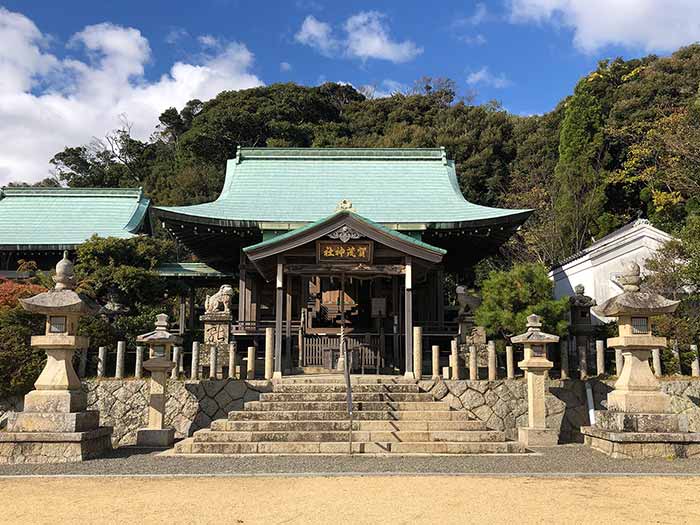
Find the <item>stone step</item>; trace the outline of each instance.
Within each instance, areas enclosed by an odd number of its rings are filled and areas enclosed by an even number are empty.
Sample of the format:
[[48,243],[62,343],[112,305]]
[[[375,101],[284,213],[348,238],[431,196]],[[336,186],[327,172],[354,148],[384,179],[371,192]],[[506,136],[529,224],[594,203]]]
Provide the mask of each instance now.
[[[262,432],[279,431],[347,431],[349,424],[349,420],[325,420],[249,421],[230,421],[226,419],[214,420],[210,428],[214,431],[258,431]],[[452,421],[412,421],[364,420],[353,422],[353,429],[357,431],[474,431],[489,430],[484,422],[476,420]]]
[[[328,410],[304,411],[272,410],[245,410],[243,411],[231,411],[228,416],[229,421],[251,421],[271,420],[278,421],[301,420],[348,420],[347,412],[338,410],[334,411]],[[392,411],[391,410],[359,411],[354,414],[355,420],[387,420],[391,421],[398,420],[425,421],[464,421],[469,419],[466,412],[447,410],[438,410],[440,411],[424,410]]]
[[[345,392],[322,393],[318,392],[288,393],[290,392],[274,392],[260,394],[260,401],[269,402],[277,401],[280,402],[298,402],[327,401],[346,402],[347,396]],[[353,392],[352,397],[354,402],[378,401],[417,402],[431,402],[435,400],[430,393],[405,393],[383,392]]]
[[[318,411],[322,410],[335,411],[342,411],[347,409],[347,403],[343,401],[279,402],[281,401],[251,401],[244,404],[244,411]],[[369,401],[367,402],[353,402],[353,410],[357,412],[364,411],[380,411],[384,410],[393,411],[422,411],[426,410],[435,411],[449,411],[450,407],[445,403],[438,401],[410,402],[403,402],[383,401],[381,402]]]
[[[256,432],[236,431],[214,431],[207,429],[198,431],[193,435],[195,443],[214,442],[340,442],[349,441],[349,431],[315,431],[311,432],[301,431]],[[502,442],[506,440],[503,431],[488,431],[353,431],[352,441],[363,442]]]
[[[346,393],[346,388],[344,384],[321,383],[299,384],[282,384],[273,384],[272,392],[277,393]],[[404,384],[364,384],[354,385],[352,389],[353,393],[370,392],[416,393],[421,392],[417,384],[413,383],[408,383]]]
[[[280,384],[340,384],[345,385],[346,381],[343,374],[313,374],[315,375],[288,376],[282,378]],[[399,376],[377,375],[351,375],[351,385],[378,384],[416,384],[416,380],[412,379],[407,379]]]
[[[176,444],[176,452],[183,454],[230,454],[234,455],[243,454],[340,454],[349,452],[349,443],[345,442],[195,442],[193,437]],[[527,452],[518,442],[447,442],[353,442],[353,453],[386,454],[493,454],[522,453]]]

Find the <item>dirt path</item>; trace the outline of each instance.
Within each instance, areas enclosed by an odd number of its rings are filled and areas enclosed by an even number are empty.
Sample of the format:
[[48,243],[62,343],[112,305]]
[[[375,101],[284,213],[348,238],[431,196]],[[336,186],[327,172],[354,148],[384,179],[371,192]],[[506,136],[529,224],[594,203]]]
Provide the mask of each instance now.
[[641,477],[570,478],[424,477],[396,477],[242,478],[236,477],[204,478],[0,478],[0,523],[24,524],[47,523],[134,523],[263,524],[350,523],[544,523],[700,523],[700,507],[696,499],[700,491],[700,478]]

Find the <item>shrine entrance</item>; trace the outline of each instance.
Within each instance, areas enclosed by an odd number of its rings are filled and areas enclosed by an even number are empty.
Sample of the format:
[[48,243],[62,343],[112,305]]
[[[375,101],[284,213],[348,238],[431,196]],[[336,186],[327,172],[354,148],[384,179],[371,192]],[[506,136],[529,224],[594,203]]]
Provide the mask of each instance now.
[[[238,325],[235,333],[241,338],[251,330],[258,331],[267,322],[275,327],[275,374],[280,375],[294,371],[325,372],[337,370],[342,338],[347,344],[350,355],[348,364],[353,372],[385,374],[412,374],[413,291],[414,278],[427,283],[427,276],[441,261],[444,251],[403,234],[385,228],[362,217],[349,208],[343,208],[327,218],[244,249],[242,255]],[[437,295],[438,290],[434,287],[430,290]]]

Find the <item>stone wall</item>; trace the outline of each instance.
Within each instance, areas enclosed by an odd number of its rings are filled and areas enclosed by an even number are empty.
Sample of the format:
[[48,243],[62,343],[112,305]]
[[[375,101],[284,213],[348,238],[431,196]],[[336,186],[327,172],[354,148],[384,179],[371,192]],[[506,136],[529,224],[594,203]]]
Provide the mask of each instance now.
[[[243,409],[243,402],[259,399],[260,392],[271,391],[271,384],[267,381],[244,381],[226,380],[180,381],[168,381],[168,399],[166,403],[165,425],[175,428],[177,439],[189,436],[196,430],[208,427],[213,420],[226,417],[230,411]],[[113,442],[114,446],[135,444],[136,430],[147,425],[147,413],[149,386],[146,379],[105,379],[89,379],[82,382],[88,396],[88,409],[100,411],[100,424],[114,427]]]
[[[527,387],[525,379],[486,381],[445,381],[439,379],[435,381],[421,381],[420,385],[422,389],[433,394],[434,398],[449,404],[454,409],[467,411],[472,417],[484,421],[492,429],[505,431],[508,438],[517,440],[517,427],[527,426]],[[579,431],[580,427],[589,424],[585,382],[576,380],[549,380],[546,399],[547,419],[547,427],[559,429],[561,442],[582,442],[583,439]],[[700,432],[700,380],[661,380],[662,390],[672,396],[672,407],[675,412],[686,416],[689,431]],[[613,381],[604,381],[593,379],[589,381],[592,387],[595,410],[605,409],[607,393],[612,390]]]
[[[271,390],[271,383],[267,381],[209,380],[195,381],[178,381],[168,381],[169,397],[166,406],[166,424],[175,427],[177,438],[189,436],[198,429],[208,427],[212,420],[226,417],[229,411],[242,409],[244,401],[259,400],[259,393]],[[484,421],[491,428],[504,431],[511,440],[517,438],[517,426],[527,426],[527,389],[524,379],[489,381],[440,381],[420,381],[421,388],[457,410],[466,410],[472,417]],[[100,410],[102,425],[114,426],[113,442],[116,447],[135,443],[136,430],[147,424],[148,381],[141,379],[121,379],[103,378],[85,380],[83,384],[88,396],[88,408]],[[546,401],[548,426],[559,429],[562,442],[582,441],[578,427],[589,424],[584,382],[573,380],[566,381],[550,380]],[[700,432],[700,380],[661,380],[663,390],[672,396],[673,411],[687,415],[688,430]],[[593,379],[589,381],[593,388],[595,409],[603,409],[607,392],[611,390],[612,383]],[[21,397],[0,401],[0,429],[7,410],[21,410]]]
[[23,407],[23,397],[11,397],[4,399],[0,399],[0,429],[5,428],[7,416],[9,412],[21,411]]

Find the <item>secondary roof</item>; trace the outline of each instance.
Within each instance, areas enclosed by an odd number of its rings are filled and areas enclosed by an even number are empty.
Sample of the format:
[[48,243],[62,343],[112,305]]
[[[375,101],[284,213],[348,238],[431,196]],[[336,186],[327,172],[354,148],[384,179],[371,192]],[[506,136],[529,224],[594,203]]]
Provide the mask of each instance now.
[[419,149],[239,148],[236,158],[228,161],[224,187],[219,197],[213,202],[188,206],[155,208],[165,218],[229,226],[261,226],[262,222],[292,224],[286,230],[332,214],[339,200],[348,199],[362,216],[372,221],[394,227],[400,224],[402,229],[437,227],[442,224],[448,227],[487,224],[497,222],[524,222],[531,210],[514,210],[485,207],[468,202],[461,194],[453,161],[447,159],[444,148]]
[[2,188],[0,192],[0,249],[16,250],[37,248],[52,249],[72,249],[96,234],[102,237],[128,238],[148,228],[147,212],[150,205],[150,199],[144,197],[141,189],[126,189],[114,188],[102,189],[80,188]]

